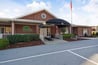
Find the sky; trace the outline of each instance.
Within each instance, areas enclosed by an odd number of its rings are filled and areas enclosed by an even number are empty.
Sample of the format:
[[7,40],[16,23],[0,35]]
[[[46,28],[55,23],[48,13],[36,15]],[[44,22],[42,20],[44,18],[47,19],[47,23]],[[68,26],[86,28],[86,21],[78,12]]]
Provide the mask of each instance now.
[[73,24],[80,25],[94,26],[98,25],[98,0],[72,0],[72,23],[71,20],[71,13],[70,4],[70,0],[0,0],[0,18],[16,18],[20,16],[24,15],[28,13],[32,13],[33,12],[41,9],[45,9],[52,13],[54,15],[58,18],[64,19],[65,20]]

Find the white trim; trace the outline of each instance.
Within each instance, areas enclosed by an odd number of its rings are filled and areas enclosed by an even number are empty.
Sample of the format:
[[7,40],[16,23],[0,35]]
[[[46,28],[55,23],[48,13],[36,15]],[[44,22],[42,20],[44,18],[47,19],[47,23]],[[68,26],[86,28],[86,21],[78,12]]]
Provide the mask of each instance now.
[[15,23],[13,21],[11,25],[12,35],[14,35],[15,27]]
[[35,20],[23,19],[16,19],[4,18],[0,18],[0,22],[12,22],[10,21],[17,22],[21,22],[34,23],[42,23],[46,21]]
[[91,27],[93,26],[83,25],[78,25],[72,24],[72,27]]
[[17,22],[19,21],[20,22],[24,22],[35,23],[42,23],[46,21],[33,20],[23,19],[12,19]]
[[94,61],[87,58],[76,53],[69,50],[68,51],[69,53],[73,53],[72,54],[77,56],[90,62],[96,65],[98,65],[98,63],[97,63]]
[[42,14],[40,15],[42,19],[46,19],[47,17],[48,16],[44,13],[40,13]]

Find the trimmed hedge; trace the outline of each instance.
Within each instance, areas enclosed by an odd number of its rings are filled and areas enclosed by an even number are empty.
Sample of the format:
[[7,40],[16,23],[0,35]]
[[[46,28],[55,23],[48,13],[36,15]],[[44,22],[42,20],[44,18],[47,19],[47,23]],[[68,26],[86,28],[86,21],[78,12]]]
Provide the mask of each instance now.
[[96,36],[98,37],[98,32],[96,32]]
[[0,39],[0,49],[4,49],[5,48],[9,45],[9,41],[6,39]]
[[19,34],[17,35],[8,35],[7,38],[8,39],[10,44],[12,44],[20,42],[27,42],[39,40],[39,35],[37,34],[25,34],[21,35]]
[[98,37],[98,32],[93,32],[92,35],[94,37]]
[[63,34],[63,39],[68,39],[76,36],[73,34]]

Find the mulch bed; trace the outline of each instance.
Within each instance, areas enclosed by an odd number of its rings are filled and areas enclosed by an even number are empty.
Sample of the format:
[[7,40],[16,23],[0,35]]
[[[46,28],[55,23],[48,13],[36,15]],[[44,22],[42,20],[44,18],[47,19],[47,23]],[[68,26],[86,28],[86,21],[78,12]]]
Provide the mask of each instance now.
[[85,40],[89,40],[87,39],[80,38],[76,39],[72,38],[73,39],[65,39],[65,40],[70,42],[72,41],[76,41]]
[[[18,48],[31,46],[44,45],[44,43],[40,40],[38,41],[26,42],[22,42],[14,44],[10,44],[7,48],[1,49],[0,50],[9,49],[14,48]],[[73,39],[65,39],[65,40],[70,42],[73,41],[85,40],[89,40],[88,39],[84,39],[80,38],[76,39],[71,38]]]
[[26,42],[22,42],[14,44],[10,44],[7,48],[1,49],[0,50],[9,49],[14,48],[18,48],[31,46],[44,45],[44,43],[40,40],[38,41]]

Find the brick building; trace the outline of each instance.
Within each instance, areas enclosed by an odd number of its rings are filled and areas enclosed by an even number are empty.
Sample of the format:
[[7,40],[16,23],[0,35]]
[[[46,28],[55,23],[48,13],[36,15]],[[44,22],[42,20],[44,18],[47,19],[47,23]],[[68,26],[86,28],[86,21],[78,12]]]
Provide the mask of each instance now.
[[[4,36],[4,35],[13,34],[11,35],[16,34],[30,34],[35,33],[39,34],[39,35],[44,37],[45,36],[51,35],[55,36],[57,34],[61,34],[61,27],[63,26],[63,29],[64,27],[66,31],[64,32],[66,33],[70,33],[70,25],[65,25],[67,24],[66,23],[68,24],[71,24],[66,21],[64,22],[67,22],[65,23],[62,23],[61,21],[60,25],[59,24],[58,26],[59,23],[56,25],[55,24],[47,25],[47,21],[54,19],[58,19],[58,18],[46,10],[41,10],[36,12],[28,14],[27,15],[12,19],[4,18],[0,18],[0,38]],[[90,32],[90,27],[84,26],[86,27],[81,26],[75,27],[75,26],[71,29],[73,29],[73,33],[79,35],[79,36],[83,36],[84,35],[83,30],[83,28],[87,29],[85,33],[88,32],[86,33],[90,35],[91,30]],[[43,26],[44,27],[40,27],[41,23]],[[59,26],[60,26],[61,26],[60,28]]]

